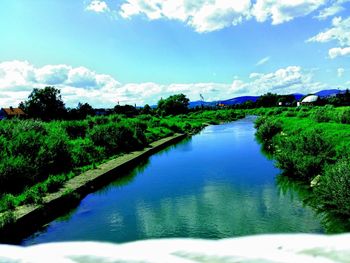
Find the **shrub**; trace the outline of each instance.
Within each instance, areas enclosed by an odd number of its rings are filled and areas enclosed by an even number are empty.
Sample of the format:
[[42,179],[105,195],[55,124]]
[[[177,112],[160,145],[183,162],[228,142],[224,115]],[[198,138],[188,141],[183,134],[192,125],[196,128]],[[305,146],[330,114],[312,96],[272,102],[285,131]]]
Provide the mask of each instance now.
[[319,206],[322,211],[328,211],[332,212],[336,214],[346,216],[348,219],[350,215],[350,172],[349,159],[340,159],[336,164],[332,165],[326,167],[324,175],[322,175],[319,184],[316,186],[315,191],[317,198],[320,202],[319,201]]
[[26,191],[25,193],[24,202],[22,203],[27,204],[41,204],[43,202],[43,198],[44,194],[43,193],[39,191],[37,187],[33,187]]
[[348,109],[347,109],[343,111],[340,116],[340,122],[344,124],[350,124],[350,110]]
[[293,111],[289,111],[285,112],[284,116],[289,117],[295,117],[296,115],[297,114]]
[[88,127],[88,123],[84,121],[68,121],[66,122],[62,122],[62,125],[68,135],[70,139],[75,139],[80,137],[84,138]]
[[94,145],[93,141],[89,138],[84,139],[81,138],[70,142],[72,151],[71,149],[72,160],[74,167],[79,167],[93,163],[97,162],[105,158],[105,152],[103,147]]
[[130,128],[123,126],[119,124],[107,124],[103,125],[95,126],[88,132],[88,137],[93,141],[94,145],[104,147],[106,150],[107,154],[115,154],[132,150],[140,146],[139,141],[134,137],[134,133]]
[[261,116],[257,118],[254,123],[254,127],[257,129],[264,123],[266,122],[267,118],[268,117]]
[[0,211],[12,210],[13,209],[16,207],[16,197],[11,194],[6,194],[1,198],[0,207]]
[[60,187],[62,187],[67,178],[63,173],[62,175],[58,175],[52,176],[54,175],[49,176],[45,183],[46,187],[48,192],[54,192],[58,190],[59,190]]
[[335,148],[332,143],[324,138],[324,134],[319,130],[313,130],[309,131],[304,131],[299,134],[295,134],[281,138],[280,144],[283,148],[275,154],[276,163],[277,167],[283,169],[287,174],[308,180],[321,173],[322,173],[325,164],[333,163],[335,155],[336,155]]
[[42,146],[37,154],[36,163],[39,167],[39,180],[45,179],[49,174],[54,174],[63,173],[69,171],[72,167],[72,159],[70,146],[68,142],[69,140],[68,136],[62,128],[56,127],[58,128],[51,128],[50,133],[45,138]]
[[328,122],[332,120],[336,120],[336,117],[334,113],[334,106],[330,105],[325,105],[327,106],[319,107],[315,108],[311,115],[311,118],[317,122]]
[[255,125],[258,127],[256,133],[257,138],[262,141],[266,141],[265,142],[269,141],[277,134],[282,131],[282,124],[280,121],[273,118],[266,118],[263,120],[257,121]]
[[31,161],[23,156],[9,156],[5,158],[1,158],[0,163],[0,192],[6,192],[10,193],[22,191],[26,185],[30,185],[34,183],[37,174],[35,168],[35,167]]

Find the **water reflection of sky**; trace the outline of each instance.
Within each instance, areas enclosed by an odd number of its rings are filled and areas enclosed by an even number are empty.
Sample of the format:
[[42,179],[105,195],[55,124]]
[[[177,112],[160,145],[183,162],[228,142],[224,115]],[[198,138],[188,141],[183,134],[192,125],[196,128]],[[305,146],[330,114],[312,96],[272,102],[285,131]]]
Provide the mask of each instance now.
[[280,194],[276,186],[275,177],[279,172],[260,152],[260,147],[255,141],[252,120],[246,119],[232,123],[208,127],[198,135],[150,158],[149,162],[140,167],[124,178],[85,198],[77,209],[70,214],[51,223],[42,231],[22,243],[27,244],[54,241],[79,240],[96,240],[120,242],[157,237],[188,237],[217,238],[261,233],[284,232],[321,232],[322,230],[317,219],[311,210],[303,207],[301,202],[287,194]]

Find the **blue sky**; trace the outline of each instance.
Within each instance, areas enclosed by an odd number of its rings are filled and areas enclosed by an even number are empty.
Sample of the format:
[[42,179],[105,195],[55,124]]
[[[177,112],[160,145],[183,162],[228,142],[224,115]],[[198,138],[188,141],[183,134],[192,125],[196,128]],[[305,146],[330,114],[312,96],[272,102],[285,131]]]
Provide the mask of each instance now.
[[226,99],[242,95],[258,95],[268,92],[283,94],[295,92],[310,93],[327,88],[350,88],[350,0],[286,0],[282,1],[264,0],[191,0],[31,0],[1,0],[0,16],[0,106],[16,105],[27,97],[32,89],[52,85],[60,88],[66,105],[73,107],[79,102],[88,102],[96,107],[110,107],[119,102],[141,105],[145,103],[154,104],[162,97],[182,92],[192,100],[199,100],[202,93],[206,100]]

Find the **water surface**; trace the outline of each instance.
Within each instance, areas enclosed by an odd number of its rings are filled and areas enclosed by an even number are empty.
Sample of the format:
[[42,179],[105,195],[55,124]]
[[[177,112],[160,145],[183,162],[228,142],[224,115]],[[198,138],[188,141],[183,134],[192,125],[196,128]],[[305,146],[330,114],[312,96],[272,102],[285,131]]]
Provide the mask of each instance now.
[[209,126],[200,133],[151,157],[144,163],[120,179],[83,199],[79,206],[68,214],[52,222],[40,231],[22,241],[23,245],[55,241],[90,240],[122,242],[153,238],[171,237],[219,238],[266,233],[282,233],[290,232],[323,233],[318,219],[312,210],[306,207],[290,192],[283,194],[276,184],[275,177],[281,172],[260,152],[260,147],[254,137],[253,116],[231,123],[215,126]]

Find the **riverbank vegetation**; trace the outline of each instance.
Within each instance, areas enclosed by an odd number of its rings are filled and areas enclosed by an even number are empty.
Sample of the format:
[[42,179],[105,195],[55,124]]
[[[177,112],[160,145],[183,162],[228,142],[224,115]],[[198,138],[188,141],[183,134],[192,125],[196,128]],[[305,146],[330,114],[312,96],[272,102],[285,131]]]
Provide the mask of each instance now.
[[[4,120],[0,122],[0,211],[7,211],[23,204],[41,203],[47,193],[56,191],[69,179],[108,160],[132,151],[142,149],[152,142],[177,133],[194,133],[199,131],[208,123],[216,124],[222,122],[232,121],[244,117],[244,113],[239,110],[228,109],[191,112],[187,111],[184,115],[185,108],[175,103],[178,98],[184,103],[189,103],[184,96],[172,97],[160,101],[161,111],[148,109],[148,114],[140,112],[136,115],[131,113],[119,114],[115,113],[107,116],[89,116],[81,120],[50,120],[50,118],[38,119],[18,119]],[[122,105],[116,108],[121,111]],[[34,107],[33,112],[40,108]],[[180,108],[180,112],[173,111]]]
[[260,115],[255,124],[257,130],[256,135],[258,139],[262,144],[263,148],[269,150],[275,160],[277,166],[283,170],[283,176],[286,176],[307,186],[311,195],[307,203],[315,208],[320,212],[325,212],[343,220],[348,227],[350,226],[350,139],[350,127],[349,123],[350,111],[347,107],[335,107],[328,105],[321,107],[277,108],[271,109],[258,109],[250,112]]

